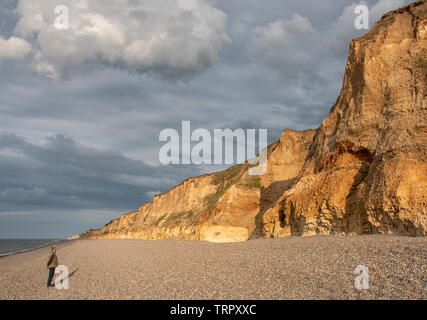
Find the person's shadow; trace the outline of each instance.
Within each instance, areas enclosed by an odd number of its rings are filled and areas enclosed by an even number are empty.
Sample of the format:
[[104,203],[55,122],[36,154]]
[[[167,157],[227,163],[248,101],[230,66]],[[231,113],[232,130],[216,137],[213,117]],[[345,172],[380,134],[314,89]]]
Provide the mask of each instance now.
[[79,269],[78,267],[77,269],[76,269],[72,272],[69,274],[67,278],[69,278],[73,276]]
[[[63,282],[61,281],[67,280],[73,276],[79,269],[78,267],[77,269],[76,269],[72,272],[68,274],[69,275],[65,277],[59,281],[57,282]],[[56,279],[54,283],[55,283],[56,285],[57,281]]]

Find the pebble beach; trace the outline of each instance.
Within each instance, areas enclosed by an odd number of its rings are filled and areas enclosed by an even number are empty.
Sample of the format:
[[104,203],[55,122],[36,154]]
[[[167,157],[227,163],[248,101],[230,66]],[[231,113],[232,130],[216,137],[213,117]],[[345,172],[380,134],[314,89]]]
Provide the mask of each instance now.
[[[163,240],[74,240],[58,243],[57,255],[60,263],[69,269],[69,289],[46,288],[47,275],[46,262],[50,251],[49,247],[0,258],[0,299],[158,299],[162,300],[179,299],[371,299],[427,299],[427,239],[386,235],[292,237],[280,239],[259,239],[238,243],[213,243],[201,241]],[[359,264],[368,267],[369,289],[355,289],[355,269]]]

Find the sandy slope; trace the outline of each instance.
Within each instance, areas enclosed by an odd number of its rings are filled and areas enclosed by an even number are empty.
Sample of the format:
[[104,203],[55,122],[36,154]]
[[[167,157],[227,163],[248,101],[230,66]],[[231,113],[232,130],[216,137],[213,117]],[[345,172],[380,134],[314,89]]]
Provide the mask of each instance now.
[[[239,243],[217,244],[199,241],[163,240],[152,241],[136,240],[79,240],[58,244],[59,263],[67,266],[73,274],[69,279],[70,288],[66,290],[45,287],[47,272],[45,264],[50,248],[45,248],[0,259],[0,299],[214,299],[375,299],[426,299],[427,239],[377,235],[349,237],[318,236],[310,237],[292,237],[280,239],[262,239]],[[364,265],[369,268],[370,290],[359,291],[354,288],[354,270],[357,265]]]

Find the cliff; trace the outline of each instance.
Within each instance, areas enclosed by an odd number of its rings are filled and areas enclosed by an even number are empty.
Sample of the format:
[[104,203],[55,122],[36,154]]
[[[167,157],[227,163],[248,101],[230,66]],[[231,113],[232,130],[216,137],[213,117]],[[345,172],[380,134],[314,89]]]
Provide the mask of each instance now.
[[426,108],[427,44],[426,1],[418,1],[404,8],[388,13],[364,36],[351,42],[341,94],[329,114],[323,121],[317,132],[304,165],[294,185],[282,195],[274,207],[263,215],[263,234],[268,237],[279,237],[289,235],[389,233],[416,236],[425,236],[427,223],[427,115]]
[[191,178],[141,206],[137,211],[126,214],[98,230],[90,230],[76,238],[128,238],[155,239],[173,237],[185,239],[200,239],[212,241],[243,241],[253,237],[281,237],[291,235],[389,233],[425,237],[427,224],[427,115],[426,108],[427,42],[426,1],[420,1],[387,14],[364,36],[351,42],[341,93],[328,115],[317,130],[297,131],[286,129],[279,140],[268,147],[267,171],[261,176],[248,176],[248,163],[232,167],[222,172]]
[[264,212],[269,208],[273,206],[275,202],[291,184],[302,168],[314,135],[315,130],[308,130],[300,132],[288,129],[282,133],[281,140],[267,147],[268,153],[267,171],[261,176],[254,176],[248,175],[249,163],[237,165],[221,172],[190,178],[166,192],[155,196],[152,202],[145,203],[136,211],[125,214],[118,219],[112,221],[99,230],[91,230],[76,237],[79,238],[103,238],[107,239],[122,238],[154,239],[167,238],[200,239],[215,241],[241,241],[246,240],[254,234]]

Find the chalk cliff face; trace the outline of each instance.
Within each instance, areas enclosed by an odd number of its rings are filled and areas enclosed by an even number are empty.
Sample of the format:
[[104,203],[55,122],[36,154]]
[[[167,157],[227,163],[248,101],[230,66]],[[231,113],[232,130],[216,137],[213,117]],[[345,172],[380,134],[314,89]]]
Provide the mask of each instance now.
[[427,227],[427,105],[426,93],[427,73],[427,1],[418,1],[404,8],[388,13],[364,36],[351,42],[341,94],[318,130],[297,131],[286,129],[279,140],[268,147],[267,171],[261,176],[248,176],[249,163],[241,164],[222,172],[191,178],[140,207],[137,211],[129,213],[99,229],[75,236],[81,238],[129,238],[152,239],[166,238],[199,239],[214,241],[242,241],[255,237],[281,237],[291,235],[387,233],[417,236],[425,236]]

